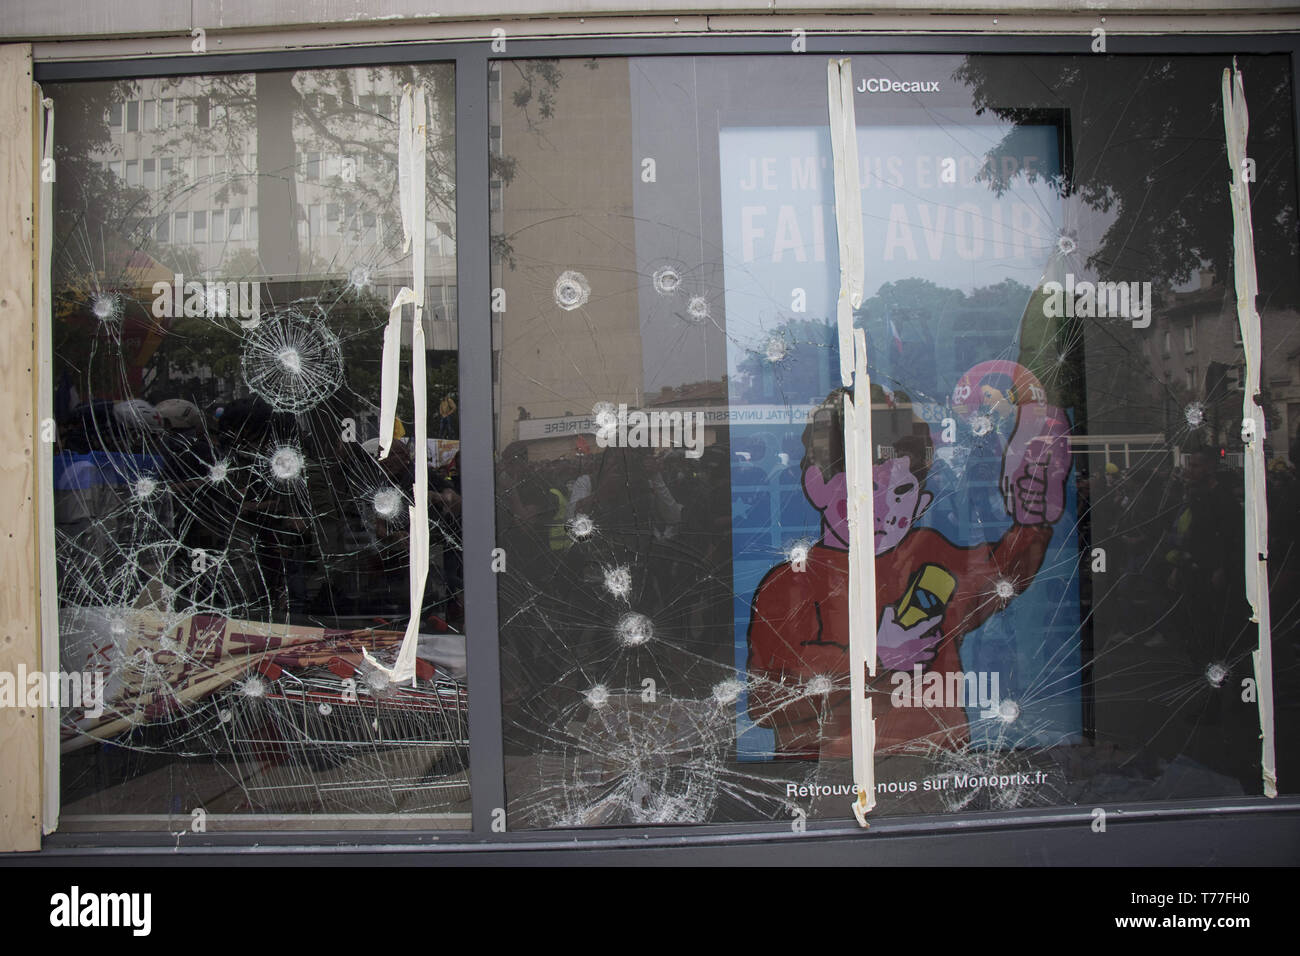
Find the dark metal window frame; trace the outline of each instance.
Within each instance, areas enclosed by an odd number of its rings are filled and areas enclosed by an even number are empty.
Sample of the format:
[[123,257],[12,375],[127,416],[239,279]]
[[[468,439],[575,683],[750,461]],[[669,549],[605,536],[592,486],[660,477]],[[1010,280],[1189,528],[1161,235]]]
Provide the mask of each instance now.
[[[433,851],[445,862],[502,862],[526,850],[530,859],[548,863],[642,862],[929,863],[1292,863],[1300,832],[1300,796],[1106,805],[1108,826],[1122,829],[1108,839],[1091,831],[1091,806],[879,819],[865,832],[851,822],[811,821],[800,835],[784,822],[492,832],[493,812],[505,807],[497,589],[490,556],[496,539],[493,446],[482,440],[462,447],[464,572],[469,700],[472,830],[449,831],[362,829],[289,831],[250,828],[188,835],[179,849],[173,835],[151,831],[57,832],[45,838],[42,856],[55,864],[111,853],[146,863],[175,859],[177,850],[219,857],[250,853],[267,862],[290,862],[314,853],[341,853],[358,862],[380,863],[402,854]],[[488,71],[491,61],[536,58],[574,59],[661,56],[774,55],[797,56],[920,54],[1092,55],[1090,34],[807,34],[805,53],[791,53],[791,35],[784,31],[764,34],[507,39],[505,52],[493,52],[491,39],[298,49],[290,51],[34,63],[38,83],[440,62],[455,65],[459,410],[463,434],[492,435],[491,297]],[[1284,54],[1291,56],[1293,130],[1300,131],[1300,34],[1131,35],[1110,31],[1106,56]]]

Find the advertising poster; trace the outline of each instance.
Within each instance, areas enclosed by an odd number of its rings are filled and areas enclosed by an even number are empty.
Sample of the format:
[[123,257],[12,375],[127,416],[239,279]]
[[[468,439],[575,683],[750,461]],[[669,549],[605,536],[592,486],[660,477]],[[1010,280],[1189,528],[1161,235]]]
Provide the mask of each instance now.
[[[879,752],[916,752],[918,748],[1049,746],[1082,734],[1077,566],[1079,547],[1073,474],[1057,455],[1055,520],[1022,527],[999,483],[1020,411],[1043,407],[1038,381],[1018,363],[1030,299],[1043,280],[1063,228],[1061,200],[1045,179],[1060,170],[1060,127],[1050,123],[1018,127],[1017,154],[1003,157],[995,190],[987,156],[1009,127],[925,111],[887,115],[859,107],[858,141],[865,240],[866,297],[854,320],[867,335],[876,449],[898,494],[877,489],[877,600],[882,644],[902,625],[932,641],[933,654],[873,681]],[[836,510],[844,496],[816,443],[835,440],[834,397],[840,378],[835,313],[839,279],[830,137],[826,127],[733,125],[720,128],[720,170],[728,339],[736,667],[752,676],[737,711],[738,756],[744,761],[848,756],[848,711],[801,719],[770,688],[822,680],[847,687],[847,530]],[[832,427],[812,427],[820,408]]]

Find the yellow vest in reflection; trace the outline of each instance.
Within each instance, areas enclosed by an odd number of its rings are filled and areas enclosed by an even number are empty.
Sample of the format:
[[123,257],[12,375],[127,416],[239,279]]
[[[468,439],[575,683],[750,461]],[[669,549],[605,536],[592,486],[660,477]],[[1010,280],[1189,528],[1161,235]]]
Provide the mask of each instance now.
[[550,488],[550,494],[556,499],[556,507],[550,526],[550,546],[553,551],[561,551],[567,549],[571,543],[566,527],[567,509],[567,499],[561,491],[555,488]]

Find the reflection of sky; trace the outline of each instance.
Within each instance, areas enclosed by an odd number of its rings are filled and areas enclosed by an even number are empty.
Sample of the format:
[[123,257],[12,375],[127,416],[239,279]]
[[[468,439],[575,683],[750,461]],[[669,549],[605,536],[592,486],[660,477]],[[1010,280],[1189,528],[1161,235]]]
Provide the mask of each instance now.
[[[1018,173],[1001,197],[974,176],[985,156],[1011,127],[985,121],[969,127],[956,122],[933,126],[874,126],[858,128],[864,223],[867,299],[887,283],[915,277],[966,293],[1010,279],[1031,287],[1038,284],[1062,221],[1061,202],[1047,183],[1030,184]],[[728,333],[735,344],[729,363],[731,372],[763,335],[792,315],[793,289],[804,289],[807,318],[832,319],[839,283],[830,143],[827,128],[725,128],[720,135],[720,166]],[[1054,172],[1060,164],[1054,127],[1021,128],[1017,141],[1024,145],[1015,167],[1030,162],[1036,170]],[[957,182],[940,181],[946,164]]]

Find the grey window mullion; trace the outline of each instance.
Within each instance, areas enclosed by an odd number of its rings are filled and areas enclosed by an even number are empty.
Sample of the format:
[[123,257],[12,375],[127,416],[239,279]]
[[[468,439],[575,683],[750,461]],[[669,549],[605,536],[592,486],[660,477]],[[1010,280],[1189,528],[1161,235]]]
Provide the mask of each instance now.
[[491,569],[491,553],[496,541],[493,448],[493,415],[491,358],[488,81],[485,45],[456,57],[456,179],[459,397],[460,403],[461,461],[462,525],[465,619],[469,697],[472,828],[476,835],[489,835],[494,811],[504,807],[504,781],[497,590],[496,576]]

